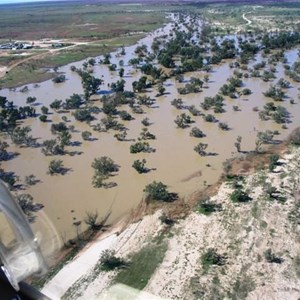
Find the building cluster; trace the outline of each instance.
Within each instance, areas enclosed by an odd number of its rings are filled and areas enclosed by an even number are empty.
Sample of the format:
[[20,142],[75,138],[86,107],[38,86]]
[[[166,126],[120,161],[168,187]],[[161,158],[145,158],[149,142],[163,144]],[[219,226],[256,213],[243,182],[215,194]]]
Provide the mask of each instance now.
[[33,44],[26,43],[22,42],[9,42],[11,43],[0,44],[0,49],[5,50],[16,50],[25,49],[29,49],[33,48]]

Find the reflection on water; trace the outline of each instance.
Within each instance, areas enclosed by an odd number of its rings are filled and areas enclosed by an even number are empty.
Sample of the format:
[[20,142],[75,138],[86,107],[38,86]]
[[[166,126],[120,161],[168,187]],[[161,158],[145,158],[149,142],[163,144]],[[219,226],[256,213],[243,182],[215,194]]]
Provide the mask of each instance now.
[[[164,84],[166,91],[165,95],[156,98],[156,103],[153,108],[146,108],[144,114],[134,114],[134,120],[123,123],[129,129],[127,139],[137,139],[142,128],[141,120],[147,116],[153,124],[149,128],[150,132],[156,135],[156,140],[149,142],[157,151],[153,154],[130,154],[129,150],[130,142],[119,142],[113,136],[115,132],[101,133],[93,131],[93,141],[82,141],[81,132],[85,130],[92,131],[87,124],[76,122],[70,113],[49,115],[54,122],[60,122],[62,115],[66,115],[71,122],[68,124],[75,124],[77,132],[72,133],[72,141],[79,141],[83,144],[67,148],[72,151],[82,151],[81,155],[59,157],[70,170],[66,175],[51,176],[47,174],[49,162],[55,157],[45,157],[39,149],[10,147],[21,154],[12,160],[1,164],[6,170],[15,171],[23,180],[26,175],[33,174],[42,181],[26,191],[34,197],[35,201],[44,205],[44,213],[54,222],[57,232],[66,240],[76,235],[75,221],[83,221],[87,212],[97,211],[104,216],[111,210],[110,222],[114,221],[135,207],[142,200],[144,186],[154,180],[164,182],[172,192],[178,192],[182,197],[186,197],[192,192],[217,181],[222,171],[222,163],[227,159],[237,155],[234,145],[237,136],[242,136],[242,151],[254,150],[257,131],[271,129],[280,131],[279,139],[283,139],[295,128],[299,126],[300,122],[297,116],[300,112],[300,106],[290,104],[288,100],[281,104],[291,112],[293,123],[288,125],[288,131],[270,121],[264,122],[259,120],[258,113],[253,111],[253,107],[261,107],[269,100],[261,94],[271,85],[257,78],[243,79],[245,86],[254,92],[248,96],[242,96],[238,99],[226,98],[225,114],[215,114],[218,120],[228,123],[231,130],[227,131],[220,130],[217,123],[206,123],[201,116],[192,117],[195,122],[191,127],[198,126],[207,136],[200,141],[208,144],[207,151],[219,154],[215,156],[200,157],[193,149],[199,142],[199,140],[189,136],[190,129],[177,129],[173,120],[182,112],[173,107],[170,103],[174,98],[181,98],[186,105],[194,105],[201,110],[199,105],[206,96],[214,96],[220,88],[233,73],[228,61],[214,68],[207,87],[199,94],[179,95],[176,88],[185,85],[175,82],[174,78],[168,79]],[[27,96],[35,96],[40,104],[36,108],[38,112],[43,104],[47,106],[55,99],[64,99],[75,93],[83,94],[80,78],[76,73],[70,71],[70,64],[59,69],[66,74],[67,80],[64,84],[55,84],[51,81],[46,81],[36,88],[28,84],[29,90],[26,94],[17,91],[1,90],[0,94],[20,105],[24,105]],[[112,179],[118,186],[111,189],[97,189],[92,187],[93,172],[91,165],[94,158],[109,155],[120,167],[120,172]],[[140,77],[140,73],[128,66],[128,62],[134,55],[135,46],[126,48],[126,56],[118,57],[113,53],[111,62],[119,65],[120,59],[124,60],[126,90],[132,90],[132,82]],[[32,135],[42,141],[51,138],[50,123],[42,123],[38,120],[26,120],[25,125],[31,125]],[[104,82],[102,90],[109,90],[108,83],[115,82],[119,79],[118,72],[110,72],[107,66],[97,64],[94,68],[94,76],[102,78]],[[132,167],[133,160],[143,158],[147,159],[147,167],[154,169],[145,175],[138,174]],[[146,44],[149,50],[156,32],[141,40],[138,44]],[[293,87],[287,90],[287,95],[293,99],[297,100],[297,86],[293,83]],[[289,63],[293,63],[297,58],[297,50],[291,50],[286,53]],[[282,64],[277,64],[277,80],[285,75]],[[204,72],[195,72],[184,75],[187,80],[191,76],[204,77]],[[154,99],[157,92],[155,87],[146,94]],[[241,111],[235,111],[231,108],[237,104]],[[79,68],[82,66],[82,62],[71,64]],[[169,32],[171,25],[164,27],[165,33]],[[101,119],[103,115],[99,114],[96,118]],[[79,229],[84,229],[84,221]]]

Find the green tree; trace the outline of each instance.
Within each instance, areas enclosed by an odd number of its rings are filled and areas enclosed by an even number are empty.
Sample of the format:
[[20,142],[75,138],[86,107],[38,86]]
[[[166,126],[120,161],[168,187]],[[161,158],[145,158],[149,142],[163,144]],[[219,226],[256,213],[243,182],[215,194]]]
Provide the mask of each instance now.
[[190,136],[198,138],[201,138],[206,136],[198,127],[194,127],[191,129]]
[[125,68],[120,68],[119,71],[119,75],[122,79],[123,78],[125,70],[123,69]]
[[81,134],[83,140],[87,141],[91,138],[92,134],[91,132],[87,131],[83,131]]
[[119,166],[115,164],[115,162],[110,158],[106,156],[103,156],[99,158],[95,158],[91,165],[94,170],[93,182],[93,186],[96,187],[112,187],[116,185],[115,183],[110,183],[108,184],[104,182],[107,179],[113,174],[111,173],[118,172],[119,170]]
[[56,110],[56,111],[60,109],[62,105],[62,100],[55,99],[50,105],[50,108]]
[[147,159],[144,159],[140,160],[136,160],[134,161],[132,166],[137,172],[141,174],[141,173],[145,173],[148,172],[148,168],[146,166],[145,168],[146,160]]
[[28,134],[31,132],[31,128],[28,126],[24,126],[26,127],[16,127],[12,132],[10,136],[13,143],[20,146],[28,146],[26,147],[33,146],[35,143],[35,139],[30,135]]
[[47,122],[47,115],[40,115],[39,118],[40,121],[43,122]]
[[27,97],[26,102],[28,104],[34,104],[32,103],[36,102],[37,98],[35,97]]
[[59,174],[63,174],[65,172],[65,168],[63,166],[63,161],[61,160],[51,160],[49,164],[48,171],[48,172],[50,175]]
[[8,159],[9,158],[9,154],[7,150],[9,146],[9,144],[7,142],[3,141],[0,140],[0,161],[4,161]]
[[200,143],[198,145],[194,147],[194,151],[198,153],[201,156],[205,156],[207,155],[206,151],[205,151],[208,146],[208,144]]
[[159,84],[157,90],[158,88],[158,91],[159,95],[163,95],[166,89],[165,88],[163,85],[164,84]]
[[176,197],[177,196],[171,193],[167,190],[167,186],[161,182],[159,182],[153,181],[153,182],[149,184],[145,187],[144,191],[146,195],[146,199],[149,200],[154,200],[168,202],[175,200]]
[[52,79],[53,82],[56,83],[62,83],[66,81],[66,76],[62,74],[61,74],[57,76]]
[[41,109],[42,114],[47,115],[49,111],[48,107],[44,106],[42,106]]

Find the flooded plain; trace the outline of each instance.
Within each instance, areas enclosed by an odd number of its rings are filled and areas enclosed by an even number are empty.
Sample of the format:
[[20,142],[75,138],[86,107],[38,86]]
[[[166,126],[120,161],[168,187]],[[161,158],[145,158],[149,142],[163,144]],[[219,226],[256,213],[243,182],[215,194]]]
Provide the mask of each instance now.
[[[163,83],[166,90],[163,96],[156,97],[157,88],[149,89],[145,94],[157,101],[152,107],[144,108],[144,114],[133,114],[126,105],[119,110],[128,110],[135,119],[131,121],[121,121],[128,129],[127,141],[119,141],[114,137],[115,131],[101,132],[93,131],[88,124],[76,121],[71,112],[57,113],[52,110],[48,118],[52,121],[45,124],[34,118],[26,120],[23,125],[29,125],[32,129],[31,133],[40,143],[53,137],[50,129],[52,123],[60,122],[63,115],[68,117],[67,125],[75,125],[75,130],[72,135],[73,146],[68,146],[67,150],[81,152],[73,156],[45,156],[39,148],[21,148],[11,144],[10,151],[20,153],[17,157],[0,165],[7,171],[14,171],[23,182],[26,175],[34,174],[40,182],[20,192],[32,194],[35,202],[44,204],[43,211],[53,223],[58,233],[66,240],[76,235],[76,229],[73,223],[84,220],[86,213],[98,211],[100,217],[111,211],[109,223],[114,222],[135,208],[143,198],[143,188],[153,181],[161,181],[168,186],[169,191],[179,193],[180,197],[188,198],[190,194],[216,182],[222,173],[224,160],[243,154],[238,154],[234,145],[237,137],[242,136],[241,151],[254,151],[257,131],[278,130],[280,134],[275,139],[283,140],[296,128],[300,126],[300,106],[298,102],[298,84],[289,80],[293,86],[286,90],[287,99],[279,104],[287,108],[291,115],[291,123],[287,125],[288,129],[283,129],[272,121],[261,121],[255,107],[261,108],[272,99],[264,97],[262,93],[284,76],[284,69],[282,63],[276,65],[276,80],[264,83],[261,78],[243,78],[244,88],[249,88],[253,94],[235,99],[225,98],[225,113],[213,114],[221,122],[226,122],[231,129],[225,132],[219,128],[217,123],[209,123],[204,121],[202,116],[191,116],[195,122],[187,129],[179,129],[174,122],[176,116],[184,112],[189,114],[188,110],[179,110],[170,104],[174,98],[181,98],[185,105],[194,105],[203,113],[200,103],[208,96],[215,96],[221,87],[233,73],[228,60],[213,68],[209,75],[209,82],[205,84],[202,92],[185,95],[179,95],[177,89],[186,83],[179,83],[172,77]],[[21,93],[19,87],[15,91],[4,89],[0,91],[0,95],[6,97],[18,105],[25,105],[27,97],[34,96],[38,99],[35,107],[38,113],[43,105],[47,106],[56,99],[66,99],[74,93],[82,94],[81,79],[78,74],[70,70],[71,65],[82,68],[82,61],[59,68],[59,72],[66,74],[67,81],[56,85],[50,80],[42,83],[37,87],[28,84],[29,92]],[[110,179],[117,183],[117,187],[106,189],[92,187],[93,170],[91,166],[94,158],[108,155],[120,168],[118,174]],[[146,117],[150,119],[149,131],[157,137],[148,143],[157,150],[153,153],[130,154],[129,148],[133,139],[137,140],[143,127],[140,121]],[[132,82],[140,78],[141,73],[128,64],[129,60],[135,56],[134,51],[137,45],[125,48],[126,55],[118,57],[113,52],[111,62],[119,66],[120,59],[124,61],[125,77],[125,90],[132,90]],[[101,91],[110,91],[108,84],[119,80],[118,71],[110,72],[107,65],[95,64],[93,75],[104,80]],[[65,167],[69,169],[65,175],[47,175],[49,162],[54,159],[62,159]],[[139,174],[131,167],[135,159],[147,159],[146,166],[152,170],[145,174]],[[172,25],[168,24],[164,29],[151,34],[140,41],[139,45],[146,44],[149,50],[154,37],[169,32]],[[208,144],[207,152],[216,153],[217,155],[201,157],[193,149],[200,142]],[[205,133],[206,137],[199,139],[189,136],[190,131],[195,125]],[[297,49],[287,51],[285,55],[290,65],[298,60]],[[205,71],[184,74],[185,82],[191,77],[204,78]],[[84,142],[81,137],[81,132],[86,130],[91,131],[93,140]],[[96,124],[105,115],[101,112],[91,124]],[[101,107],[100,99],[101,95],[96,95],[94,105]],[[234,111],[232,106],[238,106],[240,111]],[[83,221],[79,230],[86,228]],[[296,104],[291,104],[289,99],[294,99]],[[255,64],[262,58],[258,55]]]

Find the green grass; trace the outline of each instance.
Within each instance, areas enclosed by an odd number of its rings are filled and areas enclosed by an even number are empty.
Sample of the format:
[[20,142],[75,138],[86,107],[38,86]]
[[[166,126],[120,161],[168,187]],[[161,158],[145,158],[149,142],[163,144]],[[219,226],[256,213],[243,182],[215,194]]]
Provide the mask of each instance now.
[[136,289],[141,290],[146,286],[149,280],[153,274],[155,270],[162,262],[164,257],[167,250],[167,244],[164,242],[160,244],[150,244],[141,249],[140,251],[132,255],[129,266],[127,268],[120,270],[115,279],[115,283],[121,283],[129,286]]
[[165,16],[161,8],[157,6],[139,5],[114,5],[93,2],[88,6],[86,1],[66,2],[60,2],[56,1],[55,3],[48,2],[40,3],[25,3],[21,5],[1,5],[0,14],[0,29],[1,27],[0,39],[25,39],[56,38],[89,38],[96,37],[101,38],[118,36],[133,31],[148,31],[158,27],[165,21]]

